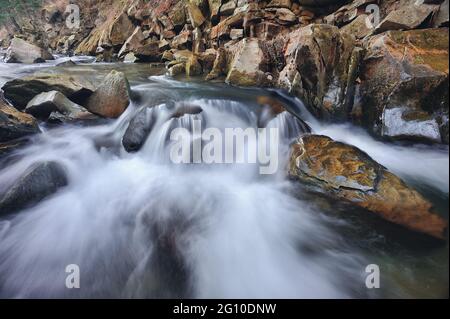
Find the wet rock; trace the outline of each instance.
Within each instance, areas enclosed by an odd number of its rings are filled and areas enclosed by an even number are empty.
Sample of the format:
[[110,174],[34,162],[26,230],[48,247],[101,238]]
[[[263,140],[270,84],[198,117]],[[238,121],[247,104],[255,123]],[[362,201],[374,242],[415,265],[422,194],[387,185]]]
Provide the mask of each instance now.
[[130,153],[139,151],[143,146],[155,123],[155,119],[154,114],[151,109],[145,107],[136,114],[130,122],[122,140],[122,143],[126,151]]
[[387,108],[383,111],[382,118],[383,127],[381,133],[383,137],[394,139],[402,139],[435,142],[433,143],[442,143],[440,127],[436,119],[431,115],[423,111],[415,111],[405,107],[400,107],[398,108]]
[[338,142],[324,136],[306,135],[299,138],[298,142],[292,146],[292,155],[290,163],[290,175],[295,178],[313,187],[318,191],[338,200],[344,201],[365,209],[388,221],[405,227],[413,231],[423,233],[439,239],[445,239],[445,234],[447,227],[446,221],[434,213],[432,205],[416,191],[409,187],[400,179],[373,160],[367,154],[355,147]]
[[313,24],[299,29],[289,34],[285,48],[285,55],[286,65],[280,73],[278,80],[278,86],[303,99],[311,111],[317,116],[324,119],[337,121],[347,119],[351,109],[355,82],[360,55],[360,49],[355,46],[353,37],[333,26],[322,24]]
[[36,204],[51,195],[55,193],[61,188],[68,184],[65,168],[61,165],[55,162],[44,162],[33,165],[25,171],[23,175],[18,179],[0,199],[0,216],[4,216],[21,210]]
[[230,50],[232,57],[226,80],[227,83],[238,86],[263,86],[268,85],[269,79],[265,72],[266,72],[268,62],[262,48],[259,40],[254,38],[246,38],[238,43]]
[[[448,92],[448,28],[430,29],[404,31],[392,31],[372,37],[365,42],[366,52],[361,73],[360,95],[362,97],[359,110],[355,104],[353,116],[355,119],[371,129],[375,134],[386,137],[419,140],[427,142],[448,141],[448,110],[449,105]],[[436,133],[436,123],[440,125],[440,138]]]
[[55,91],[59,91],[71,100],[76,103],[82,104],[85,99],[90,96],[95,89],[94,85],[84,77],[66,74],[36,74],[7,82],[2,88],[4,95],[14,106],[20,110],[23,110],[32,99],[37,95],[44,92]]
[[187,103],[177,103],[174,110],[170,116],[170,118],[179,118],[186,115],[194,115],[199,114],[203,112],[203,109],[199,106]]
[[0,98],[0,143],[3,143],[18,139],[30,135],[40,133],[40,130],[37,122],[35,118],[30,115],[17,111],[16,109],[10,106]]
[[61,93],[57,91],[51,91],[42,93],[33,98],[28,104],[25,110],[27,113],[44,120],[48,119],[51,113],[57,111],[68,118],[75,119],[80,119],[89,117],[91,113],[81,106],[71,101]]
[[110,118],[117,118],[124,112],[130,103],[130,86],[124,73],[115,71],[110,72],[97,89],[89,98],[85,107],[91,112],[100,116]]
[[3,60],[7,63],[24,63],[28,64],[45,62],[47,60],[54,60],[53,56],[47,51],[37,46],[27,42],[19,38],[13,38],[7,51],[6,58]]
[[388,15],[376,28],[375,32],[379,33],[391,30],[409,30],[414,29],[418,27],[428,19],[430,19],[431,15],[437,10],[437,6],[423,4],[419,5],[415,4],[413,5],[408,5],[402,6],[398,9],[391,12]]
[[57,64],[56,66],[59,67],[70,67],[78,65],[72,60],[68,60]]

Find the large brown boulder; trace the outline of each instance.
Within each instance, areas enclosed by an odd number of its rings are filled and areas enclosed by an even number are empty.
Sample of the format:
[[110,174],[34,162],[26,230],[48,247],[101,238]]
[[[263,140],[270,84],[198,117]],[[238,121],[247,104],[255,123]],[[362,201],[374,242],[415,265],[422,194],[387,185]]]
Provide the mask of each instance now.
[[376,134],[389,139],[405,139],[432,142],[443,142],[448,143],[448,110],[449,104],[448,93],[449,79],[448,81],[449,64],[448,48],[449,40],[448,27],[438,29],[429,29],[405,31],[392,31],[369,38],[365,43],[366,53],[361,71],[360,102],[354,106],[353,117],[368,127]]
[[54,60],[53,56],[46,50],[35,45],[27,42],[25,40],[18,38],[12,39],[5,58],[4,61],[7,63],[24,63],[28,64],[45,62],[47,60]]
[[85,107],[91,112],[100,116],[108,118],[117,118],[124,112],[130,103],[130,85],[124,73],[115,71],[108,74],[98,88],[89,98]]
[[304,135],[292,147],[292,153],[290,163],[289,172],[292,177],[312,186],[318,191],[338,200],[344,201],[365,209],[388,221],[405,227],[411,230],[432,236],[439,239],[444,239],[447,226],[447,222],[433,212],[432,204],[413,189],[409,187],[403,181],[376,162],[360,149],[349,145],[334,141],[330,137],[313,135]]
[[353,99],[354,87],[361,49],[355,47],[354,38],[345,32],[340,32],[337,27],[323,24],[312,24],[292,32],[288,35],[285,53],[286,65],[279,76],[278,86],[285,89],[302,98],[313,113],[317,116],[325,119],[342,120],[347,119],[350,112]]
[[40,130],[37,122],[33,116],[17,111],[16,109],[10,106],[0,97],[0,143],[4,143],[30,135],[35,134],[40,132]]
[[112,46],[116,46],[124,44],[127,39],[132,35],[135,29],[134,25],[125,13],[122,13],[113,21],[109,28],[108,37],[110,42]]
[[266,73],[269,61],[267,60],[262,47],[261,41],[255,38],[247,38],[242,40],[231,48],[229,51],[230,59],[226,80],[227,83],[238,86],[264,86],[270,84],[270,76]]

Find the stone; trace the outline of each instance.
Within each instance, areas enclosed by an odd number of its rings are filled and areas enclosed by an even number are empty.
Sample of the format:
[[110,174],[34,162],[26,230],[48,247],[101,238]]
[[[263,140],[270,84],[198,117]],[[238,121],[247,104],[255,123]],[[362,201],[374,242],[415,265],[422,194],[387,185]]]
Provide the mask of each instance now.
[[123,58],[126,54],[133,51],[141,46],[144,40],[144,36],[140,27],[136,27],[136,28],[132,34],[126,41],[119,52],[118,55],[119,58]]
[[[443,27],[438,29],[428,29],[404,31],[390,31],[367,39],[364,44],[366,52],[360,77],[361,83],[359,87],[361,99],[359,108],[361,112],[355,112],[353,118],[370,129],[373,133],[383,137],[421,140],[425,142],[448,141],[448,108],[449,104],[448,89],[449,82],[448,77],[449,64],[448,59],[448,29]],[[439,126],[441,138],[435,135],[436,122]],[[417,127],[415,129],[411,127],[414,123]]]
[[358,148],[343,143],[337,142],[326,136],[304,135],[292,147],[289,172],[290,176],[310,186],[316,191],[323,193],[337,200],[343,201],[365,209],[388,221],[402,226],[413,231],[425,234],[441,240],[445,240],[445,233],[448,225],[446,221],[434,212],[432,204],[421,195],[396,176],[379,164]]
[[92,93],[95,89],[94,84],[84,77],[70,74],[52,74],[36,73],[36,74],[17,79],[12,80],[6,83],[2,88],[5,98],[9,100],[18,110],[23,110],[32,99],[37,95],[44,92],[55,91],[59,91],[75,103],[82,104]]
[[236,2],[233,0],[229,0],[229,1],[223,4],[220,9],[220,14],[223,15],[232,15],[234,12],[236,8]]
[[0,97],[0,143],[8,142],[41,132],[41,131],[36,120],[33,116],[20,112],[14,108],[10,106],[4,101]]
[[134,54],[140,63],[141,62],[160,62],[161,60],[161,54],[162,56],[159,46],[159,41],[150,41],[148,42],[142,46],[134,50]]
[[122,143],[126,151],[130,153],[139,151],[143,146],[155,123],[155,119],[154,114],[148,107],[144,107],[143,109],[137,112],[137,113],[130,122],[122,140]]
[[433,26],[436,27],[449,27],[449,0],[446,0],[440,5],[438,13],[436,15],[433,20]]
[[398,9],[391,12],[388,15],[376,28],[375,32],[380,33],[391,30],[409,30],[414,29],[418,27],[436,11],[437,7],[433,5],[423,5],[408,5],[402,6]]
[[128,38],[132,35],[135,30],[134,25],[128,17],[126,13],[122,13],[113,21],[108,31],[108,37],[111,44],[113,46],[123,45]]
[[356,37],[358,39],[362,39],[367,36],[371,34],[374,30],[372,26],[367,23],[369,16],[364,14],[363,14],[361,15],[360,15],[350,23],[341,28],[341,32],[345,32],[351,35]]
[[269,8],[285,8],[290,9],[292,5],[292,1],[290,0],[271,0],[267,6]]
[[308,108],[319,118],[336,121],[347,119],[352,107],[353,94],[359,61],[360,53],[354,42],[354,38],[345,32],[340,32],[337,27],[323,24],[313,24],[298,29],[288,34],[284,53],[286,63],[278,78],[278,86],[303,99]]
[[67,185],[68,181],[65,169],[62,165],[56,162],[43,162],[41,163],[37,163],[28,168],[18,180],[14,184],[10,186],[7,192],[0,198],[0,216],[5,216],[27,208],[36,204],[55,193],[61,188]]
[[227,75],[226,82],[232,85],[241,86],[264,86],[268,84],[267,76],[265,73],[268,61],[266,59],[259,40],[254,38],[245,38],[235,45],[233,49],[231,61]]
[[219,15],[220,9],[222,5],[222,0],[208,0],[210,12],[210,18],[213,23],[217,23],[219,19]]
[[125,63],[134,63],[138,61],[138,59],[135,55],[135,54],[131,52],[127,54],[126,54],[123,61]]
[[234,40],[240,39],[244,37],[244,30],[242,29],[231,29],[230,32],[230,37],[233,41]]
[[91,112],[97,115],[108,118],[117,118],[124,112],[130,103],[130,86],[124,73],[115,71],[110,72],[97,89],[89,98],[85,107]]
[[57,111],[64,115],[68,118],[75,119],[81,119],[85,117],[89,117],[90,113],[86,109],[79,105],[71,101],[61,93],[57,91],[52,91],[48,92],[44,92],[38,95],[31,100],[26,107],[25,112],[34,116],[40,119],[47,120],[51,113]]
[[189,19],[193,27],[196,28],[202,26],[202,25],[206,20],[198,6],[190,2],[188,3],[187,4],[187,8]]
[[3,60],[7,63],[23,63],[28,64],[45,62],[47,60],[54,60],[53,56],[47,51],[22,39],[18,38],[13,38],[7,51],[6,56]]

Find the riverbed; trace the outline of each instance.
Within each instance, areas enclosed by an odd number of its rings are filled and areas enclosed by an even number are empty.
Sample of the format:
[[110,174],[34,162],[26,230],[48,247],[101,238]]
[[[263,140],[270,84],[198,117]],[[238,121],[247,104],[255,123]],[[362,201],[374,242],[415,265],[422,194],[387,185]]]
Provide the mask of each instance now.
[[[4,190],[33,163],[40,161],[59,161],[68,169],[69,185],[37,205],[0,221],[0,297],[62,297],[163,298],[172,297],[195,298],[448,298],[448,244],[436,245],[410,235],[382,221],[302,192],[295,183],[286,178],[287,154],[276,175],[260,176],[253,165],[171,165],[165,156],[164,142],[167,138],[162,127],[151,134],[139,153],[129,154],[121,146],[121,140],[131,118],[142,106],[184,101],[200,106],[214,127],[256,127],[254,116],[258,96],[276,96],[272,90],[235,88],[219,82],[209,83],[197,78],[168,78],[162,65],[93,63],[91,57],[77,57],[78,66],[56,67],[64,58],[48,63],[29,66],[0,63],[0,86],[10,79],[38,72],[79,74],[94,79],[100,79],[113,69],[125,72],[130,81],[134,102],[118,120],[104,120],[88,125],[41,126],[43,133],[32,138],[32,143],[0,160],[0,192]],[[283,103],[289,103],[311,127],[313,131],[356,146],[418,190],[435,205],[436,210],[448,220],[449,150],[444,146],[394,144],[376,140],[363,129],[347,124],[327,124],[315,119],[298,99],[278,95]],[[80,289],[66,289],[66,265],[79,265],[81,275]],[[377,264],[381,271],[380,289],[367,289],[365,267]],[[283,130],[290,124],[286,115],[277,122]],[[288,154],[288,142],[283,151]],[[292,138],[290,131],[285,137]]]

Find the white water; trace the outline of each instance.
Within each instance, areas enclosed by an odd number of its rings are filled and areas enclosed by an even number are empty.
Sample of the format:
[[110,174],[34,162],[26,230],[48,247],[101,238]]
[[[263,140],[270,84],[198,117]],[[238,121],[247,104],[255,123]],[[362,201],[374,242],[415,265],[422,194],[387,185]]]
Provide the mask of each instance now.
[[[346,222],[327,216],[313,203],[297,199],[290,194],[298,191],[285,178],[283,169],[278,175],[261,177],[254,165],[238,165],[232,166],[172,165],[166,158],[164,123],[157,124],[140,153],[128,155],[121,146],[121,139],[131,116],[138,106],[133,106],[118,120],[105,125],[85,128],[67,126],[48,131],[34,138],[32,145],[18,152],[19,160],[0,171],[0,191],[5,190],[31,163],[46,160],[55,160],[65,165],[69,178],[69,185],[38,205],[0,222],[0,297],[134,297],[257,298],[309,298],[368,297],[368,291],[364,287],[364,267],[371,262],[358,249],[349,245],[335,229],[331,229],[328,224],[340,224],[351,228]],[[345,126],[324,126],[309,118],[314,131],[354,144],[397,173],[418,179],[448,193],[448,150],[439,151],[397,147],[377,142],[361,131]],[[210,126],[224,127],[256,126],[256,120],[245,103],[205,98],[203,92],[196,98],[185,96],[193,103],[202,107]],[[198,85],[153,78],[153,83],[133,87],[142,94],[142,105],[163,96],[179,99],[187,88],[199,89]],[[65,267],[70,264],[79,264],[81,272],[81,289],[71,291],[65,287]],[[278,118],[272,125],[282,126],[283,120]]]

